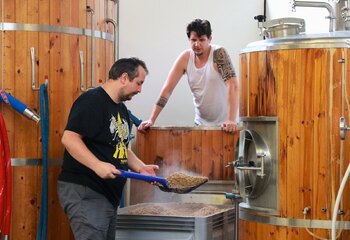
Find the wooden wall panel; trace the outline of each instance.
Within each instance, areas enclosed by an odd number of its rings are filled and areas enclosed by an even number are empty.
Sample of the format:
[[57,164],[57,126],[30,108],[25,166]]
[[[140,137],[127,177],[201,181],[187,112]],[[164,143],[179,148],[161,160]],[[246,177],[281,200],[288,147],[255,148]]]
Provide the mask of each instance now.
[[[31,59],[30,48],[35,47],[35,74],[36,88],[44,83],[46,75],[49,81],[48,88],[50,109],[49,158],[63,158],[63,147],[61,143],[61,138],[72,103],[81,93],[80,88],[80,72],[79,51],[84,51],[84,68],[85,81],[90,85],[91,75],[91,47],[88,43],[92,37],[52,32],[35,32],[10,30],[2,32],[0,42],[2,47],[1,52],[4,60],[0,66],[2,74],[1,87],[34,110],[39,114],[39,92],[31,89]],[[5,0],[4,5],[0,4],[0,9],[5,9],[3,18],[5,22],[40,24],[84,28],[91,28],[89,21],[90,17],[86,10],[86,5],[91,5],[96,11],[94,29],[106,31],[105,20],[108,12],[109,17],[115,17],[115,6],[112,1],[108,1],[108,8],[105,0],[24,0]],[[10,238],[14,240],[35,239],[39,218],[42,170],[41,166],[12,166],[13,176],[13,200],[12,225]],[[1,103],[1,110],[4,115],[9,139],[12,158],[42,158],[41,132],[40,125],[15,112],[10,106]],[[57,198],[56,187],[60,166],[49,166],[49,214],[48,239],[73,239],[67,219],[60,206]],[[108,71],[112,63],[113,56],[107,54],[113,44],[110,40],[95,39],[96,44],[95,55],[95,71],[94,82],[99,83],[106,80]]]

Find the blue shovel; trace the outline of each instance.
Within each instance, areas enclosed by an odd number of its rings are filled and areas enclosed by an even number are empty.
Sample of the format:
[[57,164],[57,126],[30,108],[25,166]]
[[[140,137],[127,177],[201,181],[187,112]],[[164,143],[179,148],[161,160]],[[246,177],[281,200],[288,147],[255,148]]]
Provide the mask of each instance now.
[[172,192],[181,194],[190,192],[195,189],[199,187],[201,185],[207,182],[208,180],[207,178],[203,178],[203,181],[199,183],[194,186],[185,187],[177,188],[171,187],[171,186],[166,178],[159,177],[136,173],[118,169],[121,173],[120,176],[127,178],[135,179],[144,181],[149,182],[156,182],[160,184],[158,187],[163,191],[166,192]]

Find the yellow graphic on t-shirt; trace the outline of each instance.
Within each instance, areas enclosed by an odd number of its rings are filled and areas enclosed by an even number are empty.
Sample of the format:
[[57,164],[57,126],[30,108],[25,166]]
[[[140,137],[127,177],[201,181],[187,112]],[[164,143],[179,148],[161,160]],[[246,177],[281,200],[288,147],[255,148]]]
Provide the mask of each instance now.
[[115,153],[113,155],[114,158],[121,160],[121,163],[126,163],[127,161],[127,148],[125,144],[124,139],[128,139],[128,128],[127,124],[123,122],[121,118],[119,112],[117,118],[117,120],[113,115],[111,118],[111,122],[110,129],[115,135],[114,139],[118,137],[117,141]]

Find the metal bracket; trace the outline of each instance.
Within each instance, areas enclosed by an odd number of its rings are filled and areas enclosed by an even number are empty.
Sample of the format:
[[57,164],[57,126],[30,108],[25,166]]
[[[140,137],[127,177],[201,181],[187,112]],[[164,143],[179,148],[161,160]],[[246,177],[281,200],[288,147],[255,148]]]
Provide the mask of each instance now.
[[32,82],[32,88],[34,91],[38,91],[41,89],[36,87],[35,78],[35,51],[34,47],[31,47],[30,52],[31,50],[31,66],[32,74],[31,72]]
[[341,119],[339,121],[340,127],[340,136],[341,140],[345,140],[346,136],[346,131],[349,131],[350,129],[347,125],[346,122],[345,118],[343,116],[339,118]]

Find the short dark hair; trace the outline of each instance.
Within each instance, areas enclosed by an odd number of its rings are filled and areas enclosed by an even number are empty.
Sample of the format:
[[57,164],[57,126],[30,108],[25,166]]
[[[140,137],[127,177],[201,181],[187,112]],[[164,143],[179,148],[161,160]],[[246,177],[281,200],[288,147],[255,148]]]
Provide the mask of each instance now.
[[202,37],[200,36],[205,35],[209,38],[211,36],[212,32],[210,23],[208,20],[200,19],[195,19],[187,25],[187,30],[186,32],[189,39],[192,31],[197,33],[198,37]]
[[118,60],[114,63],[109,71],[109,79],[118,79],[122,74],[126,72],[129,76],[130,80],[132,80],[136,77],[138,76],[138,68],[139,66],[143,67],[147,74],[148,74],[148,70],[146,66],[145,62],[135,57],[130,57],[132,58],[122,58]]

